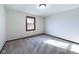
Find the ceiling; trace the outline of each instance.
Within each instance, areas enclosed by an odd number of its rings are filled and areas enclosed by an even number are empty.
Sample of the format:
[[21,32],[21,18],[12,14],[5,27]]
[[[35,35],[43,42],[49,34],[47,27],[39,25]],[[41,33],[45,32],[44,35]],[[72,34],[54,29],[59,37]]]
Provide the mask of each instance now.
[[4,6],[8,9],[12,9],[17,11],[21,11],[22,12],[31,14],[39,16],[43,16],[44,17],[52,15],[65,11],[71,10],[79,7],[79,5],[77,4],[46,4],[46,8],[39,8],[39,4],[7,4]]

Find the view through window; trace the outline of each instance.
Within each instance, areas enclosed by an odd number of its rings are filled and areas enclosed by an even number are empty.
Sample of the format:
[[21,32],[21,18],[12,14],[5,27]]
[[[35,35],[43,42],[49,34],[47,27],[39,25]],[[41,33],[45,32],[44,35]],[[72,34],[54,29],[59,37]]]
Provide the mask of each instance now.
[[26,31],[30,31],[35,30],[35,17],[26,16]]

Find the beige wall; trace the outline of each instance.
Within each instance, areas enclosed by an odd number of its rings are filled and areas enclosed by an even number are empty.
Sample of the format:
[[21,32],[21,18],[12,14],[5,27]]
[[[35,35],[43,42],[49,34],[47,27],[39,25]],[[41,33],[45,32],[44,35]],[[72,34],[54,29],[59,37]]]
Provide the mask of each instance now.
[[5,43],[6,39],[6,34],[5,36],[6,32],[4,31],[6,31],[6,27],[5,24],[6,26],[5,20],[6,22],[5,17],[5,10],[3,5],[0,5],[0,51]]
[[44,20],[43,18],[38,16],[33,16],[36,17],[36,30],[34,31],[27,31],[26,33],[26,16],[32,16],[34,15],[27,14],[20,12],[12,10],[8,10],[6,11],[7,13],[7,25],[6,23],[7,27],[7,40],[11,40],[23,37],[25,37],[38,34],[45,32],[44,31],[43,26],[44,28],[44,22],[43,24]]
[[56,36],[62,38],[72,41],[77,42],[79,43],[79,9],[76,9],[72,10],[65,12],[60,13],[53,16],[50,16],[46,18],[46,28],[45,32],[48,34]]

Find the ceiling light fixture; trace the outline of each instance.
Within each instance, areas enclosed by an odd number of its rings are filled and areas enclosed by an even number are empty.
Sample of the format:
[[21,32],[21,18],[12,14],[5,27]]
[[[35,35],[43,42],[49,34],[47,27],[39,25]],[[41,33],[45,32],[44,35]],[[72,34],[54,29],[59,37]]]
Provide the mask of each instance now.
[[46,6],[46,4],[40,4],[39,7],[41,8],[45,8]]

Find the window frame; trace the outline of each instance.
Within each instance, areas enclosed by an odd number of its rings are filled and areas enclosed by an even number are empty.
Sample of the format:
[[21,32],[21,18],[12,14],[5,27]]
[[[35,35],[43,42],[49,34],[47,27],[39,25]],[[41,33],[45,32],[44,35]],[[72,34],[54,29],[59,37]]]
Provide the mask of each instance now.
[[[34,31],[36,28],[36,18],[35,17],[27,16],[26,17],[26,31]],[[27,23],[28,25],[27,20],[27,18],[31,18],[34,19],[34,29],[27,29]]]

